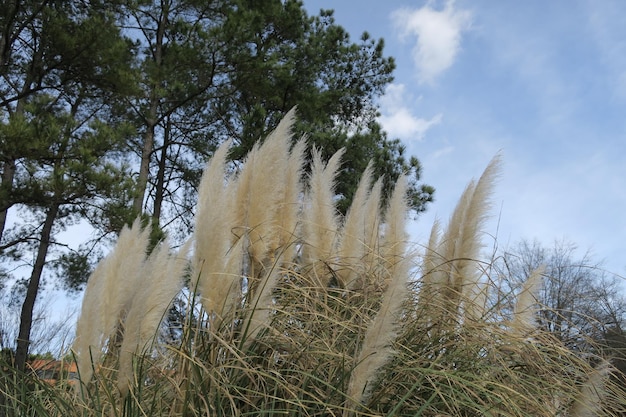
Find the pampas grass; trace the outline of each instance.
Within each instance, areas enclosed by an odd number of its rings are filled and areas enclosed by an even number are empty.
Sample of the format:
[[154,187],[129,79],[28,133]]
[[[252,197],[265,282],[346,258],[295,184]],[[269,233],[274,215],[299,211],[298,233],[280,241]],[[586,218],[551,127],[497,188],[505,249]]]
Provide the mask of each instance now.
[[[401,176],[383,211],[381,178],[375,178],[370,164],[364,174],[345,218],[336,212],[334,189],[343,150],[326,162],[314,148],[310,170],[305,169],[306,142],[291,139],[294,115],[291,111],[265,142],[256,144],[241,167],[227,163],[230,142],[223,144],[208,163],[200,185],[190,269],[185,268],[187,245],[174,253],[166,240],[146,258],[147,232],[137,224],[121,233],[117,247],[102,261],[89,281],[73,347],[82,377],[82,395],[73,397],[61,390],[57,393],[77,416],[204,416],[208,415],[413,416],[609,416],[626,403],[624,390],[611,382],[607,365],[591,366],[602,359],[572,352],[548,333],[532,325],[535,312],[533,295],[541,287],[540,271],[503,303],[501,289],[481,251],[490,194],[499,169],[500,157],[495,157],[479,180],[470,182],[448,224],[436,222],[421,254],[411,249],[405,232],[407,179]],[[182,301],[185,318],[179,339],[167,342],[157,336],[164,314],[174,297]],[[68,417],[68,408],[51,407],[48,415]]]
[[401,177],[398,181],[386,212],[386,226],[381,254],[383,263],[382,268],[384,290],[382,294],[382,300],[380,308],[373,320],[368,326],[351,377],[347,394],[349,399],[356,399],[358,404],[365,402],[369,398],[372,389],[371,382],[376,377],[376,373],[393,354],[391,347],[393,341],[396,337],[396,331],[400,309],[407,294],[407,283],[410,266],[410,259],[406,253],[406,235],[404,228],[407,207],[405,198],[407,182],[405,177]]
[[228,150],[231,143],[227,141],[218,148],[205,170],[200,183],[198,195],[198,207],[196,213],[196,224],[198,228],[202,228],[203,232],[194,234],[195,251],[193,255],[191,279],[191,288],[197,291],[202,296],[201,302],[207,312],[221,314],[232,306],[232,293],[237,290],[237,269],[233,269],[232,261],[229,262],[228,253],[238,246],[234,242],[232,229],[234,222],[231,201],[232,197],[229,191],[225,173]]
[[608,361],[603,360],[593,371],[586,381],[583,384],[578,395],[575,399],[573,404],[568,414],[571,417],[593,417],[602,413],[602,407],[608,393],[606,387],[608,381],[611,374],[614,370]]
[[112,251],[97,267],[88,281],[76,330],[76,338],[72,347],[82,381],[86,383],[90,381],[94,367],[98,365],[105,343],[112,337],[117,344],[115,332],[120,330],[134,296],[141,286],[140,280],[149,241],[149,228],[141,228],[139,219],[133,223],[132,228],[124,227],[120,234],[116,247]]
[[123,395],[127,394],[133,381],[133,359],[136,355],[140,356],[150,348],[154,341],[160,324],[171,302],[183,287],[183,274],[187,261],[186,257],[190,246],[190,242],[186,243],[177,254],[172,254],[169,242],[165,241],[155,248],[145,263],[144,270],[145,278],[137,292],[129,311],[124,330],[124,337],[120,348],[119,365],[118,388]]
[[300,199],[303,192],[302,178],[305,159],[306,145],[307,147],[306,138],[302,138],[292,148],[288,158],[284,179],[284,186],[282,195],[282,199],[278,201],[277,213],[278,229],[278,248],[274,248],[275,251],[280,251],[281,257],[285,262],[289,263],[293,262],[296,256],[299,231],[299,217],[301,209]]
[[360,268],[360,264],[368,249],[365,242],[366,236],[365,222],[366,218],[366,204],[368,200],[369,192],[373,170],[372,164],[370,162],[364,172],[354,195],[351,207],[347,214],[342,227],[337,250],[337,258],[347,263],[344,265],[339,264],[336,271],[338,282],[341,287],[353,287],[353,283],[364,271]]
[[537,295],[542,285],[542,276],[546,267],[540,267],[532,272],[528,279],[523,283],[521,292],[517,297],[517,301],[515,305],[513,319],[511,326],[512,331],[517,332],[522,335],[526,335],[531,332],[536,328],[537,299]]
[[458,315],[464,310],[469,313],[465,318],[482,316],[483,292],[480,281],[481,270],[475,260],[479,258],[482,242],[481,229],[487,217],[490,205],[489,198],[500,164],[500,157],[496,156],[489,164],[478,181],[471,181],[465,189],[451,217],[446,230],[440,235],[438,221],[432,228],[429,245],[426,250],[424,273],[427,277],[425,291],[437,307],[434,307],[432,320],[441,320],[452,326],[463,321],[463,317]]
[[322,162],[320,151],[314,149],[308,192],[304,208],[303,223],[303,233],[306,238],[303,243],[302,255],[304,263],[312,266],[314,282],[322,288],[326,287],[330,277],[327,271],[327,266],[320,261],[330,260],[331,256],[335,249],[336,241],[338,237],[338,225],[337,210],[334,202],[335,198],[334,191],[335,180],[339,169],[341,158],[345,150],[341,149],[333,155],[326,165]]
[[271,262],[280,242],[279,223],[279,208],[289,203],[285,201],[285,186],[287,182],[285,176],[288,172],[289,159],[290,131],[295,117],[293,108],[279,124],[275,131],[271,133],[262,145],[257,142],[246,158],[236,180],[236,200],[233,209],[236,214],[236,227],[246,240],[246,250],[249,254],[250,262],[248,275],[253,278],[263,270]]

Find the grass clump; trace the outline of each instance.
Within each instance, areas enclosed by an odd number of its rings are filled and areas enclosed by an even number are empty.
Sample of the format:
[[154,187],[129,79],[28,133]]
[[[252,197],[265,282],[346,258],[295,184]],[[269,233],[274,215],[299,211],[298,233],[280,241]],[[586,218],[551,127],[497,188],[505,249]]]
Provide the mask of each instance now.
[[[43,397],[23,394],[37,391],[42,383],[6,370],[2,382],[2,410],[5,415],[73,416],[246,416],[250,415],[337,416],[611,416],[624,409],[624,392],[611,382],[611,363],[599,357],[582,356],[565,348],[557,339],[533,326],[534,296],[541,279],[533,278],[519,296],[503,295],[486,262],[480,261],[482,225],[488,213],[490,192],[499,169],[499,158],[495,158],[478,181],[469,184],[446,228],[435,223],[429,243],[420,251],[410,247],[404,228],[407,213],[405,177],[400,179],[386,207],[381,207],[381,181],[372,178],[371,168],[365,172],[347,216],[337,215],[333,185],[340,166],[342,151],[325,163],[314,149],[310,174],[303,180],[306,143],[303,139],[293,144],[290,132],[295,115],[291,111],[264,143],[256,145],[238,171],[230,172],[226,164],[229,142],[221,146],[207,166],[200,188],[194,236],[177,251],[164,242],[147,255],[147,231],[137,223],[122,232],[118,245],[90,277],[73,349],[81,380],[70,389],[46,386]],[[185,317],[176,330],[166,318],[174,298]]]

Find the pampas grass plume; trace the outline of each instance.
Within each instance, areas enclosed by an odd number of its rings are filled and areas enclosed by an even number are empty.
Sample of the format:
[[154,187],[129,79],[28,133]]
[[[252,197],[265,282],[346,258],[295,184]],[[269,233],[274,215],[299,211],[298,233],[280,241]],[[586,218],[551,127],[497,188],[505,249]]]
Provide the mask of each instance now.
[[478,271],[473,265],[477,261],[482,244],[480,231],[487,217],[487,213],[490,206],[489,198],[500,167],[500,157],[496,156],[491,161],[477,182],[471,181],[463,193],[452,215],[446,230],[443,234],[437,247],[427,249],[431,253],[440,255],[445,262],[439,269],[442,275],[432,278],[437,281],[445,279],[447,282],[442,289],[442,299],[444,311],[451,313],[458,312],[464,300],[471,299],[476,296],[471,293],[479,284],[478,280],[479,276]]
[[209,162],[205,170],[200,183],[198,194],[198,206],[196,214],[194,239],[195,247],[192,264],[191,283],[191,289],[201,294],[201,303],[207,312],[221,312],[220,308],[236,284],[236,277],[223,274],[226,256],[230,249],[234,240],[232,236],[234,223],[233,217],[232,196],[226,189],[228,183],[225,177],[225,169],[226,159],[231,142],[227,141],[218,148]]
[[177,254],[171,254],[169,242],[165,241],[160,244],[152,253],[145,263],[143,279],[128,314],[125,324],[123,344],[120,349],[118,387],[122,395],[126,395],[133,380],[133,356],[143,354],[157,335],[159,326],[171,302],[183,287],[183,276],[191,241],[186,243]]
[[299,220],[299,216],[301,209],[301,204],[300,200],[303,192],[301,179],[303,171],[307,144],[306,139],[302,138],[295,144],[290,153],[284,178],[285,182],[282,199],[279,203],[277,215],[278,223],[278,242],[282,258],[286,262],[292,262],[295,258],[297,249],[296,245],[298,234]]
[[363,231],[365,251],[362,263],[366,270],[364,274],[348,282],[348,289],[355,290],[371,284],[372,277],[376,276],[375,267],[378,263],[379,259],[380,232],[381,214],[381,206],[383,179],[379,178],[373,185],[363,209],[364,215],[363,223],[364,231]]
[[310,187],[304,211],[303,237],[304,245],[302,250],[304,263],[313,266],[313,275],[319,282],[320,287],[326,287],[329,278],[319,265],[319,261],[328,261],[335,248],[338,226],[338,222],[334,197],[335,180],[339,169],[341,158],[345,150],[343,148],[332,156],[326,165],[322,162],[320,150],[313,149],[313,161],[309,183]]
[[536,327],[536,314],[537,310],[535,307],[537,303],[537,295],[542,285],[542,277],[546,266],[541,266],[533,271],[523,284],[522,289],[517,298],[511,327],[512,331],[521,335],[525,336]]
[[347,214],[341,231],[341,235],[337,253],[341,263],[336,271],[340,286],[345,287],[352,284],[363,271],[360,267],[361,262],[366,250],[365,241],[365,211],[373,170],[372,163],[370,162],[363,173],[356,191],[353,197],[353,201]]
[[105,342],[119,330],[138,288],[138,284],[146,254],[149,240],[149,228],[142,229],[138,218],[130,228],[124,227],[121,232],[116,245],[106,258],[102,260],[90,277],[86,288],[79,318],[77,323],[76,336],[72,349],[75,355],[79,372],[83,383],[89,383],[93,374],[93,369],[99,362]]
[[407,181],[405,177],[401,177],[396,184],[385,217],[385,233],[382,253],[385,278],[385,287],[380,308],[374,319],[367,329],[362,344],[348,387],[348,397],[361,403],[365,402],[369,396],[372,388],[372,383],[378,371],[393,354],[392,343],[396,336],[396,331],[399,312],[408,292],[407,284],[410,259],[406,252],[406,234],[404,228],[407,213],[406,194]]
[[257,143],[246,159],[237,179],[237,187],[235,208],[237,212],[237,225],[242,227],[248,241],[248,249],[254,271],[249,275],[254,276],[263,272],[259,270],[278,247],[279,237],[279,206],[283,201],[285,194],[286,175],[288,171],[291,131],[295,117],[295,109],[291,109],[285,116],[276,128],[261,145]]
[[568,413],[568,417],[594,417],[600,414],[604,400],[607,394],[605,385],[614,369],[608,361],[603,360],[592,372],[586,382],[581,386],[579,394],[575,399],[573,404]]

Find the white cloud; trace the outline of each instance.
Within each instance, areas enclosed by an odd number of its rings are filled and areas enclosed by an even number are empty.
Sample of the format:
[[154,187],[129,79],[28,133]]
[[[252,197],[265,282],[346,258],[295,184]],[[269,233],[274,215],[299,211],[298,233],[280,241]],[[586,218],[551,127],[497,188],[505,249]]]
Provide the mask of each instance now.
[[404,8],[392,12],[392,20],[403,37],[410,35],[417,37],[416,43],[412,51],[414,62],[417,68],[420,82],[432,83],[436,77],[449,68],[453,63],[460,49],[461,33],[469,28],[471,21],[471,15],[470,11],[454,9],[454,0],[447,0],[442,10],[437,10],[431,7],[431,2],[416,10]]
[[420,118],[413,115],[407,104],[407,96],[404,84],[392,84],[387,87],[385,94],[381,99],[381,107],[382,115],[379,117],[379,121],[387,133],[393,138],[399,138],[409,140],[422,140],[427,130],[441,122],[442,118],[442,113],[437,114],[429,119]]

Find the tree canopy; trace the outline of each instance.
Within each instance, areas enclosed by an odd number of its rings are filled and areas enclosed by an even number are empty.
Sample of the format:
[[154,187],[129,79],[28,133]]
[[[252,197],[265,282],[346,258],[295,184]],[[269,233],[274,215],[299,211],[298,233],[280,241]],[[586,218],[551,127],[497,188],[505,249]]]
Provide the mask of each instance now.
[[[296,138],[307,132],[309,144],[327,158],[341,148],[347,149],[337,185],[338,210],[345,213],[368,162],[373,161],[374,175],[384,175],[383,193],[386,199],[400,174],[409,173],[408,199],[411,208],[419,214],[432,200],[434,189],[420,182],[421,168],[418,159],[407,154],[400,140],[388,137],[378,122],[377,99],[393,79],[394,59],[384,55],[384,41],[372,39],[366,32],[356,43],[334,19],[332,10],[310,17],[299,0],[243,0],[81,1],[29,0],[5,2],[0,8],[0,257],[23,266],[12,272],[3,271],[4,280],[15,281],[24,297],[19,338],[20,358],[26,358],[33,307],[42,283],[56,271],[66,286],[79,287],[88,276],[91,261],[104,237],[116,234],[140,214],[153,225],[152,244],[167,234],[176,242],[190,231],[200,176],[206,162],[220,144],[231,138],[230,169],[236,170],[255,142],[266,135],[291,108],[297,107]],[[95,232],[90,243],[76,250],[58,238],[60,232],[77,223],[88,224]]]
[[335,22],[331,11],[322,11],[319,16],[308,16],[300,1],[263,0],[217,2],[171,1],[125,5],[125,23],[139,46],[135,61],[140,87],[137,95],[130,99],[128,119],[135,121],[138,134],[132,148],[140,161],[133,206],[135,210],[152,218],[153,224],[177,224],[177,231],[188,226],[200,173],[206,160],[217,146],[228,138],[235,142],[229,158],[237,165],[257,141],[264,137],[293,106],[298,108],[297,132],[308,135],[311,144],[321,149],[326,158],[344,146],[348,150],[337,192],[342,201],[338,208],[345,212],[356,188],[356,180],[371,159],[375,162],[376,175],[385,175],[385,196],[400,174],[408,172],[412,179],[409,189],[411,207],[417,212],[423,211],[433,195],[433,188],[419,183],[421,168],[417,159],[406,155],[403,145],[397,140],[388,138],[376,120],[377,112],[376,101],[392,78],[395,65],[392,58],[384,56],[384,41],[371,39],[366,32],[358,42],[353,42],[347,32]]

